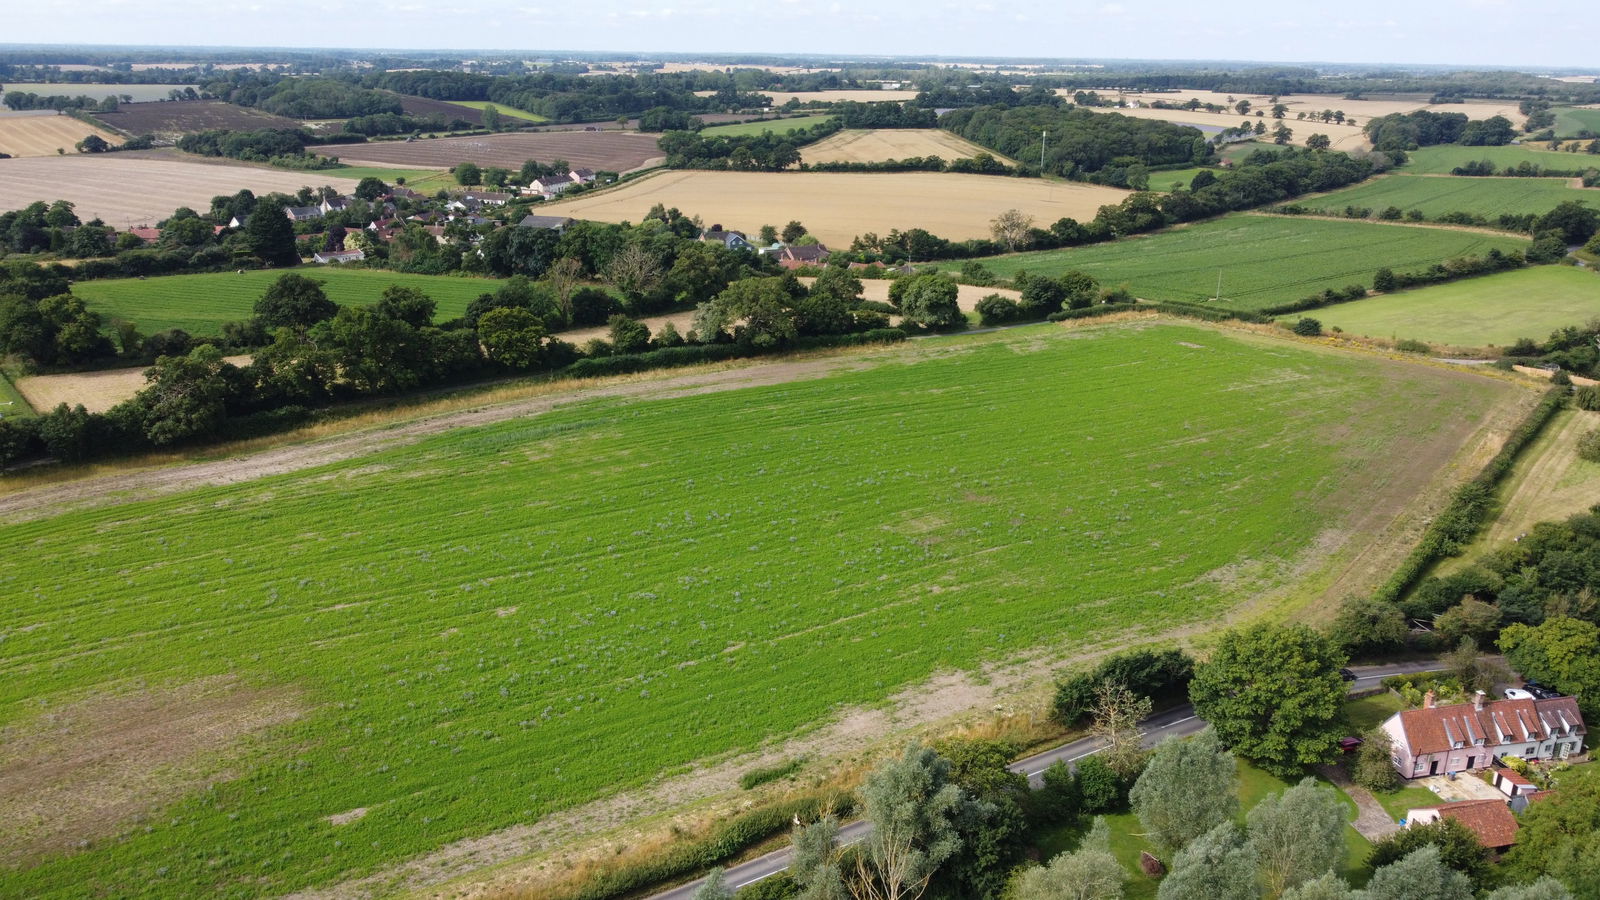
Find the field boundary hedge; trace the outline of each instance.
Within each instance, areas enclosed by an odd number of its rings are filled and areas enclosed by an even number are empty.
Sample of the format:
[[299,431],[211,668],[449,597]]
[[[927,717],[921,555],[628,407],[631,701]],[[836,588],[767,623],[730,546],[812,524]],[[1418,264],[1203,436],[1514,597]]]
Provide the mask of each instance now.
[[1459,552],[1460,547],[1480,530],[1493,504],[1495,488],[1510,470],[1520,453],[1538,434],[1564,403],[1568,390],[1566,386],[1551,386],[1508,438],[1500,450],[1475,477],[1458,488],[1450,503],[1431,522],[1418,545],[1375,594],[1380,601],[1394,603],[1420,578],[1426,568],[1438,559]]

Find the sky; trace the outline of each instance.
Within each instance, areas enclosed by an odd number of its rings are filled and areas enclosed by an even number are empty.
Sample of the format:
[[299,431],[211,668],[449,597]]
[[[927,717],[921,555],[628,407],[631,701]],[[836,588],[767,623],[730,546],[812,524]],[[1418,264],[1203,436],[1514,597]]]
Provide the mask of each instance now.
[[366,48],[558,50],[696,53],[727,52],[1130,59],[1207,59],[1439,64],[1461,66],[1564,66],[1600,70],[1600,54],[1591,31],[1592,5],[1572,0],[1543,0],[1530,16],[1526,7],[1506,0],[1345,0],[1339,3],[1179,0],[773,0],[593,0],[531,3],[519,0],[104,0],[17,1],[5,12],[4,42]]

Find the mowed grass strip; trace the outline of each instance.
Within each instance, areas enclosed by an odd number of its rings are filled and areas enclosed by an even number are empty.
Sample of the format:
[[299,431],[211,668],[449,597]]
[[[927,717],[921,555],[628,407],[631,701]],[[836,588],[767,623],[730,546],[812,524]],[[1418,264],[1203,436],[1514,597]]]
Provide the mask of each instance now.
[[1336,326],[1349,333],[1380,338],[1408,339],[1459,347],[1505,347],[1524,337],[1541,341],[1558,328],[1584,325],[1600,316],[1600,277],[1593,270],[1562,266],[1541,266],[1364,299],[1309,313],[1327,326]]
[[[1402,461],[1457,446],[1486,409],[1523,395],[1510,383],[1182,325],[1148,323],[1071,331],[1045,326],[925,343],[884,354],[880,366],[808,380],[672,399],[592,402],[298,473],[0,527],[0,542],[27,551],[0,555],[8,623],[0,651],[0,726],[25,732],[88,696],[230,676],[259,689],[292,691],[306,707],[297,723],[256,737],[227,763],[233,773],[82,849],[7,872],[8,890],[23,896],[272,894],[334,880],[633,787],[704,757],[758,746],[930,677],[1037,648],[1110,640],[1127,628],[1211,627],[1228,607],[1321,568],[1317,538],[1387,493],[1408,503],[1419,486]],[[345,825],[327,819],[360,808],[366,815]]]
[[0,418],[15,418],[28,417],[34,415],[34,411],[31,406],[11,382],[4,372],[0,372]]
[[[980,260],[993,271],[1007,279],[1019,271],[1050,276],[1077,268],[1109,286],[1126,283],[1139,298],[1204,304],[1220,308],[1252,311],[1296,300],[1327,288],[1339,288],[1358,282],[1370,287],[1376,269],[1387,266],[1396,271],[1420,270],[1451,257],[1482,254],[1494,247],[1506,251],[1526,246],[1526,240],[1444,229],[1260,215],[1239,214],[1136,238],[1080,248],[1019,253]],[[1220,273],[1223,300],[1214,302]],[[961,262],[943,264],[944,269],[959,270]]]
[[808,128],[834,118],[830,115],[816,115],[729,124],[705,128],[699,133],[708,137],[756,136],[768,132],[772,132],[780,135],[792,129]]
[[1412,174],[1449,174],[1453,169],[1471,162],[1487,160],[1494,162],[1499,169],[1517,166],[1523,162],[1558,171],[1579,171],[1600,166],[1600,157],[1585,154],[1509,145],[1494,147],[1438,145],[1407,152],[1410,160],[1400,170]]
[[[178,327],[193,334],[217,334],[223,322],[244,320],[253,315],[254,304],[285,270],[248,270],[241,274],[233,272],[167,276],[143,279],[113,279],[84,281],[73,284],[73,292],[108,320],[118,318],[133,322],[146,334]],[[396,285],[420,290],[437,302],[436,322],[462,316],[468,304],[480,294],[495,291],[503,282],[493,279],[411,274],[380,270],[307,266],[292,271],[323,282],[323,290],[336,304],[362,306],[375,304],[387,286]]]
[[1390,175],[1370,180],[1353,187],[1297,202],[1309,208],[1325,212],[1339,212],[1350,206],[1371,208],[1373,216],[1391,205],[1405,212],[1416,210],[1430,218],[1453,212],[1473,213],[1492,220],[1502,214],[1544,214],[1566,200],[1575,200],[1600,209],[1600,190],[1569,187],[1569,178],[1436,177],[1413,175]]

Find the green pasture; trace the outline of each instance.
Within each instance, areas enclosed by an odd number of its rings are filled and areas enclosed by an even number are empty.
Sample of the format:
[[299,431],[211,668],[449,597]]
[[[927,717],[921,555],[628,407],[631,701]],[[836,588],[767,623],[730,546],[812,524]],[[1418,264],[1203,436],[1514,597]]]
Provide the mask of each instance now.
[[1458,347],[1508,346],[1523,337],[1542,341],[1558,328],[1583,325],[1600,316],[1600,276],[1590,269],[1565,266],[1539,266],[1358,300],[1307,313],[1328,326],[1336,326],[1352,334],[1395,339],[1409,339]]
[[1187,189],[1195,176],[1202,171],[1218,171],[1212,167],[1190,167],[1181,169],[1157,171],[1149,173],[1148,189],[1154,191],[1168,192],[1182,188]]
[[769,132],[782,134],[792,129],[807,128],[824,122],[834,117],[830,115],[813,115],[779,119],[773,119],[714,126],[703,129],[700,134],[710,137],[729,137],[754,136]]
[[1519,145],[1483,146],[1438,145],[1407,152],[1409,161],[1399,170],[1409,174],[1450,174],[1454,168],[1476,161],[1489,160],[1502,170],[1526,162],[1547,169],[1559,171],[1579,171],[1600,166],[1600,157],[1585,154],[1534,148]]
[[1594,208],[1600,208],[1600,190],[1569,187],[1570,178],[1439,177],[1396,174],[1381,177],[1319,197],[1293,201],[1309,208],[1326,212],[1339,212],[1350,206],[1370,208],[1374,216],[1391,205],[1405,211],[1418,210],[1429,219],[1452,212],[1474,213],[1492,220],[1502,214],[1543,214],[1567,200],[1581,201]]
[[487,101],[445,101],[455,105],[483,111],[488,106],[494,105],[502,116],[518,119],[533,123],[540,123],[549,122],[548,118],[540,115],[511,107],[504,104],[498,104]]
[[1580,133],[1587,132],[1592,137],[1600,134],[1600,109],[1571,107],[1555,109],[1556,121],[1554,128],[1555,134],[1561,138],[1576,138]]
[[[8,604],[0,642],[0,727],[15,739],[56,730],[87,698],[245,691],[234,707],[272,701],[300,711],[293,721],[205,753],[206,776],[139,817],[105,823],[110,833],[6,872],[7,893],[28,897],[270,895],[328,883],[655,781],[700,759],[758,747],[930,678],[1047,647],[1065,648],[1217,622],[1238,601],[1260,602],[1278,586],[1311,584],[1331,564],[1316,544],[1397,484],[1396,470],[1456,422],[1515,395],[1515,385],[1189,325],[1138,323],[1070,331],[1044,326],[929,341],[857,357],[866,366],[806,380],[654,399],[601,398],[288,474],[0,525],[0,574]],[[29,832],[0,830],[0,852],[13,852]],[[150,762],[157,785],[184,766]],[[329,819],[360,807],[366,815],[342,825]]]
[[[234,272],[81,281],[73,285],[73,292],[108,320],[118,318],[133,322],[146,334],[177,327],[194,334],[218,334],[222,323],[250,318],[256,301],[285,270],[247,270],[241,274]],[[409,274],[377,269],[347,269],[334,266],[304,266],[295,271],[324,282],[323,289],[333,302],[343,305],[372,305],[390,284],[422,290],[437,303],[436,322],[459,317],[479,294],[496,290],[501,283],[493,279]]]
[[392,186],[397,185],[397,178],[404,178],[406,187],[424,193],[430,194],[441,188],[453,188],[458,187],[455,177],[446,170],[436,169],[413,169],[370,166],[349,165],[327,171],[332,174],[345,178],[359,179],[367,177],[375,177]]
[[0,418],[19,418],[32,416],[35,412],[27,401],[16,389],[4,372],[0,370]]
[[[1436,228],[1411,227],[1349,221],[1237,214],[1189,226],[1104,244],[1076,248],[1011,254],[980,260],[995,273],[1007,279],[1019,271],[1050,276],[1077,268],[1110,286],[1126,283],[1135,294],[1144,299],[1199,303],[1226,309],[1254,310],[1294,301],[1327,288],[1340,288],[1358,282],[1370,287],[1376,269],[1387,266],[1398,272],[1420,270],[1449,257],[1483,254],[1493,247],[1506,251],[1526,246],[1526,240]],[[1220,272],[1223,301],[1213,301]],[[959,271],[961,262],[951,262],[942,267]]]
[[[1145,828],[1131,811],[1104,816],[1109,830],[1112,853],[1128,872],[1125,897],[1129,900],[1152,900],[1156,897],[1159,881],[1143,874],[1139,864],[1141,853],[1147,851],[1161,859],[1163,853],[1144,836]],[[1238,764],[1237,791],[1240,803],[1240,813],[1235,820],[1243,827],[1246,814],[1269,795],[1287,790],[1292,785],[1242,760]],[[1373,846],[1352,827],[1343,830],[1345,849],[1344,859],[1337,868],[1337,874],[1353,885],[1364,885],[1372,873],[1365,862]],[[1086,823],[1047,831],[1036,844],[1042,862],[1060,853],[1075,849],[1086,832]],[[1348,818],[1353,821],[1357,813],[1354,803],[1340,791],[1339,798],[1347,809]],[[1325,781],[1321,783],[1325,790],[1338,791],[1337,787]]]

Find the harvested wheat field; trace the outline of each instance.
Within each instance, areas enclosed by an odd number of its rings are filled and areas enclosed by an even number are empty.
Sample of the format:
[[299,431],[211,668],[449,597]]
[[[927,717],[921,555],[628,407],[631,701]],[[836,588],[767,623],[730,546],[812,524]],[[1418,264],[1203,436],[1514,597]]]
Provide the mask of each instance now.
[[315,150],[324,155],[336,156],[348,164],[424,168],[446,168],[469,161],[486,166],[498,166],[516,170],[527,160],[533,159],[548,163],[556,159],[566,159],[571,165],[605,171],[626,172],[665,158],[657,145],[659,135],[609,131],[590,132],[565,130],[421,140],[412,142],[388,141],[354,145],[331,145]]
[[[139,366],[90,372],[29,376],[15,379],[14,386],[36,411],[48,412],[63,403],[73,406],[82,405],[90,412],[103,412],[132,397],[146,386],[145,373],[149,367]],[[229,362],[237,366],[249,365],[252,358],[246,355],[224,357]]]
[[1009,208],[1021,209],[1043,227],[1063,217],[1091,220],[1101,205],[1119,203],[1128,192],[1103,186],[977,175],[933,173],[744,173],[697,171],[673,171],[634,181],[615,190],[545,206],[543,212],[608,222],[639,221],[657,202],[732,228],[752,232],[762,225],[799,220],[824,244],[846,248],[855,236],[869,232],[883,235],[894,229],[922,228],[947,239],[960,240],[989,237],[992,218]]
[[985,152],[998,157],[994,152],[941,129],[880,129],[842,131],[802,149],[802,160],[806,163],[864,163],[906,159],[913,157],[938,156],[946,160],[966,158]]
[[[1120,114],[1135,118],[1166,121],[1182,125],[1192,125],[1216,130],[1236,126],[1248,119],[1252,122],[1265,122],[1268,130],[1264,138],[1270,140],[1272,130],[1280,123],[1270,118],[1256,119],[1253,115],[1246,117],[1234,112],[1222,114],[1210,113],[1203,110],[1172,110],[1144,107],[1140,108],[1095,108],[1096,112]],[[1368,147],[1362,127],[1329,123],[1295,120],[1292,114],[1282,122],[1292,130],[1291,144],[1302,146],[1311,134],[1325,134],[1331,139],[1333,149],[1349,151]]]
[[18,209],[35,201],[64,199],[73,203],[81,220],[99,218],[117,229],[154,223],[169,216],[181,205],[205,210],[214,196],[249,188],[258,195],[275,191],[291,193],[306,185],[331,185],[343,191],[353,191],[357,181],[320,171],[304,172],[176,160],[134,159],[115,154],[108,156],[74,156],[0,160],[0,209]]
[[861,102],[902,102],[915,98],[919,92],[914,90],[834,90],[830,91],[796,92],[764,91],[758,92],[772,99],[773,105],[777,106],[786,103],[791,99],[797,99],[800,103],[821,102],[829,103],[846,101]]
[[74,145],[94,133],[111,144],[121,143],[121,138],[113,133],[95,127],[80,120],[51,111],[28,111],[0,115],[0,152],[16,157],[58,156],[57,149],[63,150],[68,154],[75,154]]

